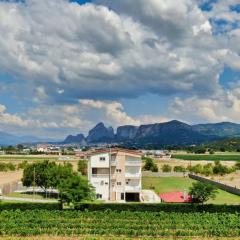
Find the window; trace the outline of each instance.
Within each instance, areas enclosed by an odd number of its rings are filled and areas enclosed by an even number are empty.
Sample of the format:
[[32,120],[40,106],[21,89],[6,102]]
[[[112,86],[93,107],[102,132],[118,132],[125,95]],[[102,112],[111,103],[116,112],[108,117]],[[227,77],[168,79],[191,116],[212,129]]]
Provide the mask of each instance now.
[[100,185],[104,185],[104,181],[102,181],[101,180]]
[[102,194],[96,194],[96,198],[98,199],[102,199]]
[[117,185],[120,186],[121,184],[121,182],[117,182]]
[[105,182],[105,185],[108,185],[108,182]]
[[105,161],[107,159],[104,157],[100,157],[100,161]]
[[124,193],[121,193],[121,200],[124,200]]
[[121,169],[116,169],[117,174],[118,173],[121,173]]
[[128,183],[130,182],[126,181],[126,185],[130,184]]

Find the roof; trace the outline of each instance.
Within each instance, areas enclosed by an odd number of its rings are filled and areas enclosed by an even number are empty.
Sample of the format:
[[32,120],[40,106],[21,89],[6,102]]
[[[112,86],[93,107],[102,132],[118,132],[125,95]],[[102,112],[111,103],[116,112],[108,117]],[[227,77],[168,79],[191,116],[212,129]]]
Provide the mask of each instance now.
[[167,193],[159,194],[160,197],[164,202],[169,203],[181,203],[192,202],[192,199],[190,195],[188,194],[187,193],[185,198],[184,200],[183,192],[171,192]]
[[140,151],[126,149],[122,148],[106,148],[102,149],[98,149],[91,152],[92,151],[88,152],[88,154],[89,156],[94,155],[100,154],[103,153],[110,153],[111,151],[111,154],[118,154],[116,153],[121,152],[128,153],[134,155],[142,156],[142,153],[138,152]]

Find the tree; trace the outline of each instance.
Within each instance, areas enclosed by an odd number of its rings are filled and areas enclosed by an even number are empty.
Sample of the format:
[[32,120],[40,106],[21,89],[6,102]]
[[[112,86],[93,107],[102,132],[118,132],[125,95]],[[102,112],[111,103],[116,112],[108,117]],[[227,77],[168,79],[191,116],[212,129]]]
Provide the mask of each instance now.
[[197,174],[202,173],[203,168],[201,164],[197,164],[193,166],[189,166],[187,167],[189,171],[194,173]]
[[209,154],[213,155],[215,153],[213,149],[209,149]]
[[174,166],[174,167],[173,171],[176,172],[186,172],[186,170],[184,166]]
[[206,202],[210,199],[215,199],[217,192],[217,191],[216,187],[210,184],[208,184],[201,182],[197,182],[192,184],[192,187],[190,187],[190,191],[189,193],[192,197],[193,202],[198,203],[202,203]]
[[44,161],[42,162],[37,163],[26,165],[26,166],[23,172],[23,177],[22,179],[23,185],[28,187],[32,186],[36,186],[41,187],[46,193],[47,189],[48,188],[53,187],[52,184],[52,180],[50,180],[56,177],[57,176],[53,176],[53,173],[55,169],[57,166],[55,162]]
[[23,150],[24,148],[25,147],[21,144],[18,144],[17,147],[18,150]]
[[221,164],[220,161],[216,161],[214,162],[215,166],[213,168],[213,173],[216,174],[222,175],[222,176],[228,173],[230,173],[234,170],[230,168],[228,168],[228,167]]
[[213,173],[213,167],[211,163],[207,163],[209,164],[204,165],[202,170],[202,174],[204,174],[206,176],[212,175]]
[[87,176],[88,170],[88,164],[87,160],[81,160],[79,161],[78,162],[78,173],[79,171],[82,175]]
[[196,154],[205,154],[206,152],[206,148],[203,147],[199,147],[195,149],[194,152]]
[[77,203],[81,202],[85,200],[89,200],[90,201],[94,199],[95,197],[94,189],[88,181],[85,176],[80,176],[75,173],[69,176],[61,181],[58,188],[59,189],[61,204],[65,203],[69,204],[71,203],[75,205]]
[[240,162],[237,162],[235,165],[235,169],[238,170],[240,170]]
[[143,170],[155,172],[158,172],[158,168],[156,163],[154,163],[153,159],[148,157],[144,157],[143,160],[145,160],[145,163],[143,167]]
[[164,164],[161,169],[162,169],[163,172],[171,172],[172,171],[172,167],[170,165],[166,164]]

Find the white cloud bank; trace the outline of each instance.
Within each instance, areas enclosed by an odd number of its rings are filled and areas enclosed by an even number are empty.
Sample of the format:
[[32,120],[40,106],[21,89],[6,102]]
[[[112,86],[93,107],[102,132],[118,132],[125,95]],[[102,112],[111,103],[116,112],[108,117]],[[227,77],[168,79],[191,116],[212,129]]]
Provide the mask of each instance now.
[[224,59],[223,53],[232,57],[231,48],[224,52],[220,51],[226,47],[216,38],[212,34],[210,22],[194,1],[188,0],[131,0],[101,0],[96,2],[100,5],[92,4],[81,5],[65,0],[26,0],[26,3],[0,2],[0,30],[2,37],[0,43],[0,70],[13,73],[20,79],[28,80],[38,89],[45,99],[57,101],[76,101],[80,98],[110,99],[120,97],[133,97],[147,93],[166,94],[192,91],[198,94],[214,91],[218,86],[217,80],[218,75],[224,64],[220,59]]
[[[213,10],[207,13],[202,11],[198,6],[196,0],[96,0],[94,4],[81,5],[65,0],[26,0],[25,3],[20,3],[0,1],[0,34],[5,37],[0,38],[0,71],[15,76],[19,87],[23,83],[36,92],[33,101],[37,104],[37,108],[26,114],[8,114],[2,105],[0,109],[0,122],[6,127],[20,126],[24,129],[43,129],[61,129],[67,131],[79,129],[85,131],[94,123],[102,121],[114,126],[128,124],[138,125],[142,123],[162,121],[175,118],[187,119],[190,123],[194,119],[212,121],[231,120],[239,122],[239,101],[240,97],[236,89],[224,91],[219,83],[219,76],[226,65],[236,70],[240,70],[239,28],[230,29],[224,33],[213,35],[214,30],[208,19],[226,19],[230,22],[239,23],[239,13],[231,11],[230,7],[239,1],[219,1],[213,5]],[[119,98],[133,98],[148,93],[166,95],[177,94],[188,95],[188,98],[177,98],[163,116],[154,116],[142,115],[137,118],[129,116],[123,108],[120,102]],[[49,103],[53,103],[52,108]]]

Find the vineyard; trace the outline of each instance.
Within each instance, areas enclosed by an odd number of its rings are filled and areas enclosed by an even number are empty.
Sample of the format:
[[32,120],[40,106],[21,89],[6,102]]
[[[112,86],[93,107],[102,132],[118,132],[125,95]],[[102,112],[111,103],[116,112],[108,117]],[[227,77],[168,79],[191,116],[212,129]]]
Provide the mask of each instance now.
[[158,212],[110,211],[112,210],[100,211],[91,211],[87,210],[83,211],[36,210],[35,210],[2,210],[0,213],[0,236],[38,236],[42,235],[57,236],[82,236],[93,237],[104,236],[112,238],[119,236],[124,237],[142,237],[146,238],[165,237],[240,237],[240,212],[231,213],[223,212],[219,213],[201,212],[191,212],[187,213],[173,212],[166,212],[162,211]]

